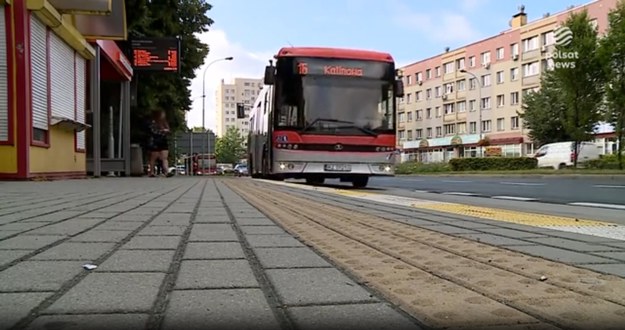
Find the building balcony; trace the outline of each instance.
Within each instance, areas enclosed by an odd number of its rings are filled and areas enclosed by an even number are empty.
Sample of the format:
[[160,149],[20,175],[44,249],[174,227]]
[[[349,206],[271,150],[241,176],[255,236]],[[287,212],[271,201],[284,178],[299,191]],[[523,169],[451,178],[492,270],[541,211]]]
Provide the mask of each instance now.
[[541,54],[541,52],[540,48],[537,48],[537,49],[526,52],[523,52],[521,56],[522,61],[527,61],[536,60],[540,58]]
[[528,86],[536,85],[540,83],[540,78],[541,76],[537,74],[537,75],[530,76],[526,77],[523,77],[522,82],[523,87]]

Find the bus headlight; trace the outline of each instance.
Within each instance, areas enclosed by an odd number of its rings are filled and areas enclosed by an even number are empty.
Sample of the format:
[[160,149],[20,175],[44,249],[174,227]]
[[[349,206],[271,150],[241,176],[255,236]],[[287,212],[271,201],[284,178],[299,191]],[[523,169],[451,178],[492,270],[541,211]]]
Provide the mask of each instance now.
[[379,165],[378,169],[380,170],[378,171],[386,172],[390,172],[392,168],[391,167],[391,166],[386,164],[382,164],[380,165]]

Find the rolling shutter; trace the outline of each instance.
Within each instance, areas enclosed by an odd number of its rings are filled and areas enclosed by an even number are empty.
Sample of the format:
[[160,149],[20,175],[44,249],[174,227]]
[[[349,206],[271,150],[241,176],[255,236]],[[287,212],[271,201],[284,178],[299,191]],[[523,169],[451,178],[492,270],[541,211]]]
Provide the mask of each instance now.
[[32,102],[32,121],[33,127],[43,130],[48,130],[49,123],[48,112],[48,72],[47,49],[47,28],[45,24],[38,19],[35,15],[31,14],[30,25],[31,66]]
[[[86,61],[83,57],[76,53],[76,121],[81,123],[85,123],[86,99]],[[77,149],[81,150],[85,150],[85,130],[76,133],[76,145]]]
[[75,62],[74,50],[55,34],[51,32],[49,35],[50,69],[50,91],[52,116],[65,117],[63,118],[75,119],[75,68]]
[[9,141],[9,122],[8,117],[9,112],[8,95],[8,76],[7,53],[6,36],[5,7],[0,5],[0,30],[3,30],[0,33],[0,141]]

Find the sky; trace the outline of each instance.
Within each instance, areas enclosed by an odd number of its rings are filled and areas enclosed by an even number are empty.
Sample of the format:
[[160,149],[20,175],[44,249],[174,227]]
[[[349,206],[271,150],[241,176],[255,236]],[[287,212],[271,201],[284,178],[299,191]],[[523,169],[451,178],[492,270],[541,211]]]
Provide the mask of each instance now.
[[215,21],[209,32],[199,35],[200,39],[211,48],[203,66],[198,69],[191,86],[193,103],[192,109],[187,115],[188,127],[202,126],[202,73],[208,63],[229,56],[235,57],[233,61],[216,61],[206,70],[206,127],[215,131],[215,90],[223,78],[227,83],[236,77],[261,78],[268,61],[283,46],[322,46],[374,50],[392,53],[398,67],[442,53],[447,46],[453,49],[499,33],[508,29],[511,16],[518,12],[518,7],[523,3],[529,22],[538,19],[546,13],[552,14],[565,10],[568,6],[585,4],[591,0],[524,0],[520,2],[505,0],[343,0],[268,0],[260,1],[238,0],[208,0],[213,7],[207,15]]

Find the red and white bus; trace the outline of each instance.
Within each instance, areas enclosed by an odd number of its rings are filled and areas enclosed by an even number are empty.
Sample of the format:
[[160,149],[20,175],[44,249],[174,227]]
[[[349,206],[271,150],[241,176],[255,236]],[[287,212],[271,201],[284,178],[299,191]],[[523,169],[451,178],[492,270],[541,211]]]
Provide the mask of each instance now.
[[197,175],[213,175],[217,173],[216,159],[215,155],[211,153],[212,154],[200,154],[194,155],[195,159],[194,163],[196,164],[193,172]]
[[308,183],[321,184],[326,179],[337,178],[344,182],[352,182],[354,187],[366,187],[370,176],[394,176],[393,160],[396,142],[395,118],[397,98],[403,96],[403,83],[395,68],[394,60],[390,54],[378,52],[346,49],[293,47],[281,49],[276,56],[276,66],[271,62],[265,69],[264,86],[250,112],[250,127],[248,139],[248,171],[253,178],[284,179],[288,178],[305,179]]

